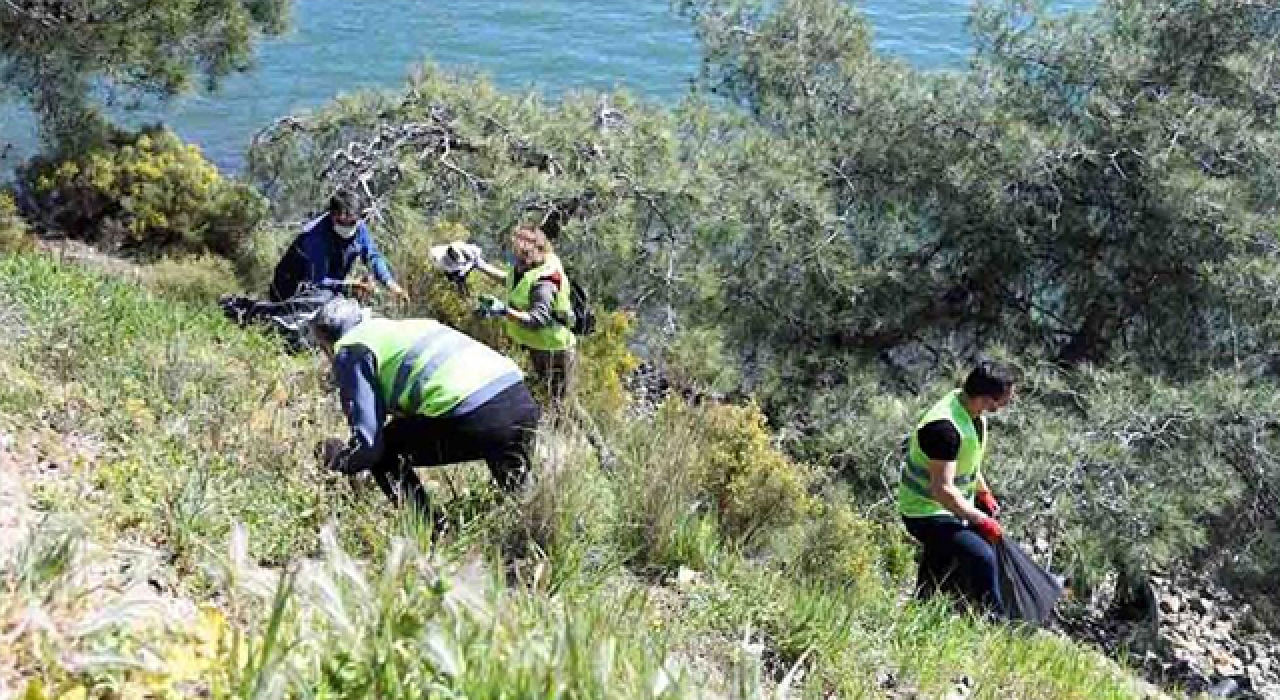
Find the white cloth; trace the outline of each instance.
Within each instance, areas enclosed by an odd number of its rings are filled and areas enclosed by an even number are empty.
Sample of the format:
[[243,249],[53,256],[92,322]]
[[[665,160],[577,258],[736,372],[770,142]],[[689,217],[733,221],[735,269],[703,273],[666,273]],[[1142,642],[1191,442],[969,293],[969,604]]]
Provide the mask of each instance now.
[[430,251],[430,256],[434,264],[440,269],[451,276],[464,277],[471,272],[482,259],[482,251],[477,245],[461,241],[456,241],[448,244],[433,246]]

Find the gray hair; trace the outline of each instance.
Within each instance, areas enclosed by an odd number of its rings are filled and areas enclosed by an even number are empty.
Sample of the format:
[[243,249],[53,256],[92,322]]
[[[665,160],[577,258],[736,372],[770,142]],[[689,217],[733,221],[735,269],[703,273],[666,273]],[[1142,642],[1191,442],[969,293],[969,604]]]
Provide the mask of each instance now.
[[357,325],[370,317],[370,311],[362,307],[357,301],[342,296],[326,302],[309,322],[309,331],[312,339],[318,343],[332,344]]

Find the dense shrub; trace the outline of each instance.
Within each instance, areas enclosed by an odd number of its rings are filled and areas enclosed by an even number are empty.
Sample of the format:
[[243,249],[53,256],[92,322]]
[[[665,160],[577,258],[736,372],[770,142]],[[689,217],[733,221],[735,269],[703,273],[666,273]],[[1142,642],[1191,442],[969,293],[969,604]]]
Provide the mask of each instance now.
[[0,251],[13,251],[25,249],[30,246],[31,242],[25,222],[19,214],[13,199],[9,193],[0,191]]
[[136,132],[115,132],[102,144],[90,150],[33,159],[20,169],[20,178],[31,195],[36,213],[44,224],[78,239],[138,250],[157,251],[175,247],[185,251],[209,251],[233,257],[266,212],[265,201],[247,185],[222,177],[193,144],[187,144],[163,127],[149,127]]
[[846,499],[829,498],[817,502],[802,531],[794,563],[803,576],[816,580],[824,580],[840,585],[858,584],[885,579],[898,580],[912,570],[914,552],[894,526],[886,526],[864,517],[854,511]]
[[764,417],[754,405],[742,406],[722,405],[692,406],[677,398],[667,399],[653,420],[652,430],[631,437],[638,441],[628,447],[633,463],[650,465],[636,474],[649,494],[637,494],[637,510],[669,534],[697,527],[694,516],[702,513],[716,522],[727,541],[749,548],[764,543],[771,534],[805,519],[815,505],[808,491],[815,478],[809,466],[797,463],[773,446]]
[[812,504],[807,491],[813,478],[809,466],[795,462],[774,446],[764,416],[754,404],[742,407],[714,404],[701,409],[700,419],[703,444],[700,459],[706,487],[714,499],[722,525],[729,536],[746,543],[768,530],[792,524],[809,514]]

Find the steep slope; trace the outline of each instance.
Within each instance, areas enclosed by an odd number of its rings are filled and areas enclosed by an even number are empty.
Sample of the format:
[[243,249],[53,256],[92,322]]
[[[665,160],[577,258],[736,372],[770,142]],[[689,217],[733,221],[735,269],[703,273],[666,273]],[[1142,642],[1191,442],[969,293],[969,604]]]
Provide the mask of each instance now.
[[[1132,698],[1150,693],[1097,653],[1048,633],[1025,633],[955,615],[941,605],[904,604],[888,568],[890,537],[855,519],[832,526],[830,505],[816,504],[801,523],[783,528],[765,544],[748,546],[732,537],[731,522],[684,500],[682,471],[713,458],[690,450],[733,423],[703,410],[671,408],[645,419],[602,423],[619,462],[607,475],[572,426],[549,426],[540,443],[540,481],[520,502],[496,503],[479,473],[467,468],[432,472],[433,486],[461,532],[436,547],[420,527],[389,512],[369,485],[322,474],[309,454],[316,440],[342,431],[317,359],[286,357],[269,339],[231,327],[211,311],[168,302],[136,284],[32,254],[0,257],[0,409],[9,542],[20,536],[27,543],[0,568],[0,644],[9,645],[0,696],[426,697],[837,697]],[[716,448],[739,450],[756,443],[738,436]],[[820,577],[800,563],[808,557],[832,570]],[[855,567],[839,568],[850,551],[865,552]],[[57,477],[40,476],[39,464],[58,463]]]

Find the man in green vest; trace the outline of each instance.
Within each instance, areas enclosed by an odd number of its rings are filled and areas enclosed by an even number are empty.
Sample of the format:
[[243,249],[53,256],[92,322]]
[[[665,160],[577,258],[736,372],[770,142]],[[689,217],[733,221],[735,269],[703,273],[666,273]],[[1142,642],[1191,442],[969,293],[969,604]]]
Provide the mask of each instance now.
[[507,284],[506,302],[487,295],[481,297],[481,315],[502,319],[509,337],[529,352],[536,380],[546,385],[554,403],[561,403],[569,391],[572,377],[576,339],[572,331],[573,315],[569,280],[544,231],[539,227],[523,226],[516,229],[511,239],[515,268],[509,273],[481,261],[475,266],[492,278]]
[[995,546],[1004,535],[996,518],[1001,510],[987,484],[981,467],[991,438],[985,415],[1007,406],[1014,396],[1015,378],[1011,369],[998,363],[984,362],[971,371],[961,389],[953,390],[926,411],[911,434],[898,493],[899,510],[909,533],[923,545],[918,577],[919,595],[926,598],[940,588],[954,591],[1000,615],[1003,609],[997,578]]
[[413,468],[485,460],[495,482],[508,493],[520,489],[526,482],[540,410],[524,383],[520,369],[512,360],[458,331],[433,320],[373,318],[353,300],[338,298],[322,307],[310,324],[312,339],[332,359],[334,376],[351,430],[349,442],[327,441],[322,447],[322,459],[329,468],[349,475],[370,469],[380,487],[397,506],[407,499],[425,516],[430,516],[429,499]]

